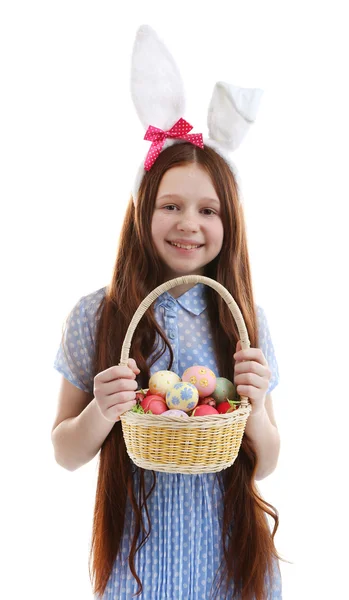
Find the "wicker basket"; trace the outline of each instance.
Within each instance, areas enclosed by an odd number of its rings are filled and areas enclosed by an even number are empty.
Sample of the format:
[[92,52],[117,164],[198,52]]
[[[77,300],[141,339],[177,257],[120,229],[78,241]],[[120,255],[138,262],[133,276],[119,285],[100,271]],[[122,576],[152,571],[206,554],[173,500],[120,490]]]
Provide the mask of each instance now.
[[[121,414],[122,430],[128,454],[137,466],[151,470],[172,473],[195,474],[218,472],[232,465],[237,457],[241,444],[247,420],[251,411],[251,406],[247,397],[241,397],[241,406],[231,413],[184,419],[177,417],[170,418],[160,415],[139,414],[131,411]],[[153,290],[142,302],[135,313],[127,331],[122,348],[120,365],[127,366],[132,337],[138,323],[148,308],[161,294],[178,285],[189,283],[202,283],[216,290],[228,305],[238,328],[242,349],[250,348],[250,343],[246,327],[240,310],[233,298],[224,287],[213,279],[197,275],[189,275],[170,280]]]

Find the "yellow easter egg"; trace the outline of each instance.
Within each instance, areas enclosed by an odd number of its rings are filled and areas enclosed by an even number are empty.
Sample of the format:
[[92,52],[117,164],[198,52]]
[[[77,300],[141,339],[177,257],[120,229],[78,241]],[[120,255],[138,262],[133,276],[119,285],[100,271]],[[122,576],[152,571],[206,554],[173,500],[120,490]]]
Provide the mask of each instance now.
[[148,386],[151,393],[159,395],[165,398],[167,391],[180,381],[180,377],[175,373],[171,371],[166,370],[162,370],[153,374],[150,379]]

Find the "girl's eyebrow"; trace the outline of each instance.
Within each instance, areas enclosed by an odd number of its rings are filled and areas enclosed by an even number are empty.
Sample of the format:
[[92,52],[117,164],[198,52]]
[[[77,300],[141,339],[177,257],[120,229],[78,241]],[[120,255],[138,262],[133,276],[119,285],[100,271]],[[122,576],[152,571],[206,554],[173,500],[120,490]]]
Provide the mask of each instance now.
[[[180,195],[176,194],[164,194],[157,198],[157,200],[166,200],[164,199],[172,200],[179,199],[177,200],[181,200],[184,198]],[[203,201],[216,204],[218,206],[220,206],[220,201],[216,198],[207,197],[204,197],[200,198],[200,201]]]

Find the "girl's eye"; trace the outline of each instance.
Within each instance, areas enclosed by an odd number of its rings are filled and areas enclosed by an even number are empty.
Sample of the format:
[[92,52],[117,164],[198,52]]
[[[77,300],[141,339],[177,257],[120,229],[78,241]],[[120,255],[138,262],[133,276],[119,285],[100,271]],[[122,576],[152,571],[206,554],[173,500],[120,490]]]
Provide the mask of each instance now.
[[208,209],[204,209],[202,210],[207,212],[206,213],[208,216],[217,214],[214,210],[210,209],[206,208]]
[[[208,216],[214,215],[218,214],[212,209],[206,208],[201,210],[203,211],[202,212]],[[167,205],[163,207],[164,209],[169,211],[172,212],[178,208],[174,205]]]

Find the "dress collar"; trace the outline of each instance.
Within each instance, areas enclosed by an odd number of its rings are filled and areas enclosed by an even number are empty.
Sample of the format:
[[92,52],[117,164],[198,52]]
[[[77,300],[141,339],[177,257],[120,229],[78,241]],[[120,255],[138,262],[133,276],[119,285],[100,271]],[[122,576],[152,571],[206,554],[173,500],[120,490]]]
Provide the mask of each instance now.
[[163,306],[166,308],[173,308],[178,305],[190,313],[197,316],[201,314],[207,307],[207,302],[206,285],[199,283],[177,298],[175,298],[168,292],[164,292],[155,302],[155,306]]

